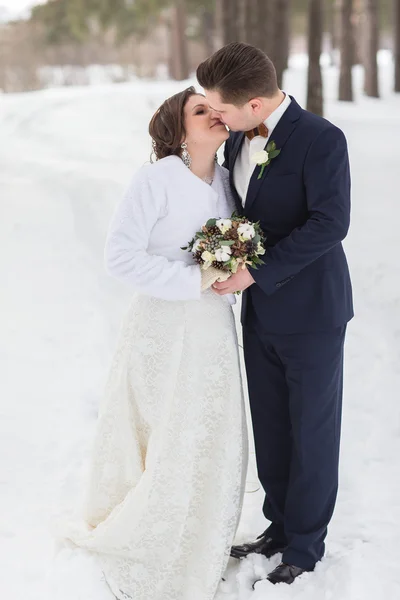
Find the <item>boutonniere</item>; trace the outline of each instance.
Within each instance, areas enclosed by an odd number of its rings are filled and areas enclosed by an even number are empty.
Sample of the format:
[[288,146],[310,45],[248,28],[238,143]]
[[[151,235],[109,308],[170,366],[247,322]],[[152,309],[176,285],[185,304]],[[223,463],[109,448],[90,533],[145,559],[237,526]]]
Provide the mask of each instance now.
[[281,150],[277,149],[275,141],[271,140],[267,145],[265,150],[257,152],[251,156],[251,161],[257,165],[262,167],[260,171],[259,175],[257,179],[261,179],[263,175],[265,168],[270,164],[271,160],[275,158],[280,154]]

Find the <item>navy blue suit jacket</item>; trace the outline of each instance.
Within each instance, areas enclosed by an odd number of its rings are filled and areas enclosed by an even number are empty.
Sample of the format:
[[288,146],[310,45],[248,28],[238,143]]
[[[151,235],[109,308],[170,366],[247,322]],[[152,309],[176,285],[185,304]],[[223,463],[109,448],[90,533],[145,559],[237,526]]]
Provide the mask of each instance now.
[[257,270],[250,270],[256,282],[243,294],[242,323],[246,324],[250,301],[266,332],[286,334],[322,331],[343,325],[353,317],[352,289],[347,262],[341,241],[347,236],[350,220],[350,173],[346,139],[342,131],[326,120],[302,109],[292,97],[292,102],[273,131],[271,138],[282,152],[266,167],[262,179],[258,179],[261,167],[256,167],[251,179],[244,208],[234,186],[233,169],[245,135],[240,132],[231,133],[225,147],[225,167],[229,168],[231,184],[235,197],[238,212],[253,221],[259,221],[267,237],[267,253],[263,258],[266,263]]

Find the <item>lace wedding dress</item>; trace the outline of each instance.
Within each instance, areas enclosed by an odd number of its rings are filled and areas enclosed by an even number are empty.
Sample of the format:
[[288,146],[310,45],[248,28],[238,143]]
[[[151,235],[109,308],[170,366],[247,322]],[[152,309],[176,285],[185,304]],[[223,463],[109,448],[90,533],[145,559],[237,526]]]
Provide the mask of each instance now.
[[[232,308],[227,299],[207,290],[197,299],[171,301],[142,294],[136,294],[124,322],[98,419],[85,510],[85,527],[71,526],[67,538],[96,555],[113,594],[120,600],[213,600],[226,565],[240,516],[247,466],[247,438],[236,332]],[[206,218],[214,214],[229,216],[230,206],[202,207]],[[223,187],[209,191],[216,203],[226,199]],[[199,189],[204,203],[207,186]]]

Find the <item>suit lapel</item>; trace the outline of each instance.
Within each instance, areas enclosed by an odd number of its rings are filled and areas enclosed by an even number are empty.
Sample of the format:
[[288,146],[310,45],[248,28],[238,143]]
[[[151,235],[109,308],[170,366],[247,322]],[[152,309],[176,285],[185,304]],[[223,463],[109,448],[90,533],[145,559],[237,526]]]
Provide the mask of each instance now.
[[245,209],[247,212],[254,202],[259,192],[262,185],[267,178],[276,161],[282,160],[284,150],[284,146],[292,134],[295,129],[302,110],[295,100],[291,97],[292,101],[275,128],[265,147],[265,150],[269,142],[275,141],[277,149],[281,149],[281,154],[277,157],[271,160],[270,164],[265,168],[262,178],[258,179],[261,170],[261,166],[256,166],[252,175],[250,181],[245,203]]
[[243,208],[241,200],[234,183],[234,167],[240,150],[244,139],[244,133],[240,131],[235,137],[232,143],[232,151],[230,157],[229,171],[230,173],[230,184],[233,191],[235,201],[238,212],[241,213],[243,212]]

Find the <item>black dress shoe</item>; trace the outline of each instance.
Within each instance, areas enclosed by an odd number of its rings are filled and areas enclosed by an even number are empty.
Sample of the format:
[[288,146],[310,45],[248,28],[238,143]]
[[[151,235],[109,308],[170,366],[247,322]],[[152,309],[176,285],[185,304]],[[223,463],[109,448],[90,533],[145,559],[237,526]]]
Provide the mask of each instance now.
[[[297,567],[293,565],[289,565],[284,563],[281,563],[265,578],[273,584],[284,583],[288,584],[292,584],[295,580],[298,577],[308,570]],[[253,587],[254,588],[256,583],[263,580],[260,579],[254,582]]]
[[268,559],[276,554],[284,551],[286,546],[282,542],[278,542],[269,536],[266,531],[257,538],[255,542],[231,547],[231,556],[238,559],[244,558],[248,555],[252,553],[262,554]]

